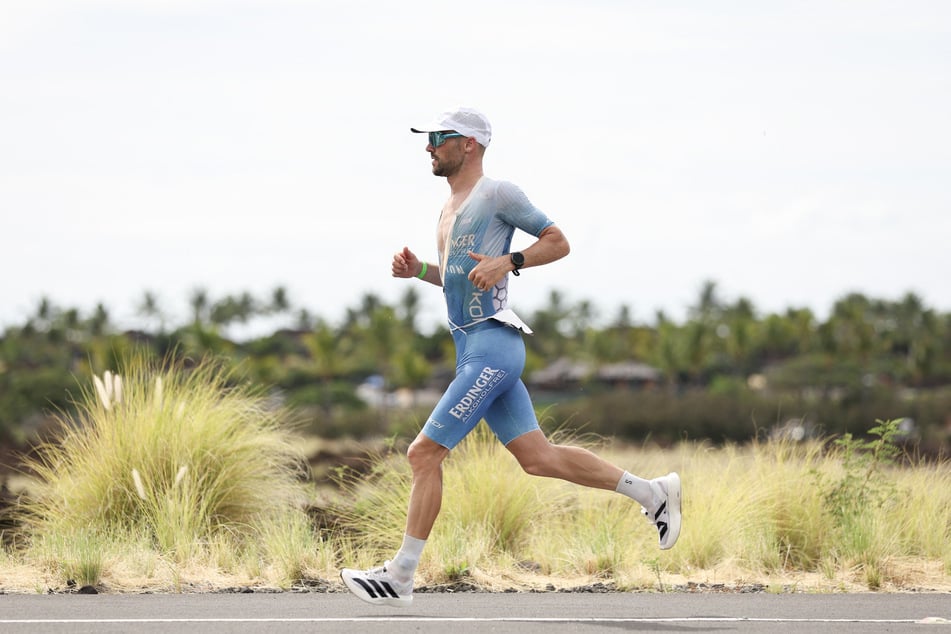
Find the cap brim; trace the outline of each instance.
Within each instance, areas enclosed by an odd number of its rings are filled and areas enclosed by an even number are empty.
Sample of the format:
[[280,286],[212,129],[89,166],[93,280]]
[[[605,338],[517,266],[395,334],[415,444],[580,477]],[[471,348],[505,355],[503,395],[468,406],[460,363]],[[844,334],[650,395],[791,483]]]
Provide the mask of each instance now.
[[443,122],[433,121],[426,124],[410,128],[411,132],[416,133],[424,133],[445,131],[448,130]]

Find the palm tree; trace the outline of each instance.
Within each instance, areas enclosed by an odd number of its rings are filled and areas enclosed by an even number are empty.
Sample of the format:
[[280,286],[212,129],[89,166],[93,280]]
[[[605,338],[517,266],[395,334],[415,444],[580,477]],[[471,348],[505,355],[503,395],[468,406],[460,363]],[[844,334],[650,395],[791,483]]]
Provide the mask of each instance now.
[[806,354],[814,352],[819,349],[819,342],[817,338],[818,322],[813,312],[808,308],[801,308],[797,309],[791,308],[786,311],[785,318],[790,325],[796,344],[793,350],[794,354]]
[[551,362],[567,354],[567,341],[564,335],[564,320],[570,315],[564,304],[563,294],[557,290],[552,290],[549,294],[547,306],[534,312],[530,322],[532,327],[535,332],[535,336],[526,339],[526,344],[541,357]]
[[316,375],[320,378],[324,392],[321,405],[324,409],[326,415],[330,415],[332,407],[331,387],[334,380],[345,373],[348,357],[345,340],[328,324],[322,320],[318,320],[312,331],[302,339],[309,353],[314,366]]
[[594,323],[597,318],[597,311],[590,300],[581,300],[568,312],[571,319],[571,330],[573,335],[577,337],[582,335],[593,327]]
[[50,321],[55,311],[51,301],[47,296],[42,296],[36,309],[36,318],[41,321],[46,322]]
[[704,320],[692,320],[687,323],[683,332],[685,347],[685,354],[689,373],[694,383],[700,383],[705,371],[712,359],[714,343],[714,331]]
[[110,317],[103,303],[98,303],[94,313],[88,322],[88,327],[91,334],[95,337],[99,337],[105,333],[109,324]]
[[243,324],[252,319],[258,312],[257,304],[253,297],[247,291],[238,296],[228,295],[214,304],[211,309],[210,320],[216,325],[226,327],[235,322]]
[[896,376],[907,376],[910,381],[915,384],[921,383],[932,370],[939,355],[939,340],[938,327],[939,321],[933,311],[925,308],[923,300],[914,293],[907,293],[899,302],[891,303],[884,308],[880,320],[884,325],[877,327],[877,334],[887,339],[885,347],[888,352],[895,357],[896,364],[893,371]]
[[206,321],[208,317],[207,313],[209,304],[208,293],[204,288],[196,288],[191,293],[189,297],[189,303],[192,309],[192,321],[195,326],[202,326]]
[[726,350],[731,362],[733,373],[744,374],[752,370],[754,347],[754,333],[756,329],[755,309],[751,300],[741,296],[733,305],[726,308],[723,315],[723,321],[728,330],[725,338]]
[[46,331],[51,327],[52,323],[58,312],[58,310],[47,296],[43,296],[38,303],[33,319],[31,321],[33,326],[39,331]]
[[165,317],[158,300],[156,294],[149,290],[146,290],[138,307],[137,312],[148,320],[157,321],[159,333],[164,333],[165,327]]
[[416,331],[416,315],[419,309],[420,303],[420,295],[415,286],[408,286],[401,298],[399,305],[400,305],[401,318],[408,329],[415,333]]
[[269,312],[280,314],[290,311],[291,305],[285,286],[279,286],[272,290],[271,300],[268,308]]
[[226,327],[231,323],[236,320],[240,310],[237,300],[232,295],[228,295],[217,301],[211,306],[209,318],[212,324],[221,327]]
[[683,330],[686,360],[689,366],[688,371],[694,382],[699,382],[708,368],[717,363],[717,357],[724,347],[723,341],[729,334],[728,325],[723,322],[724,307],[717,294],[716,282],[708,280],[702,284],[696,305],[688,308],[688,320]]
[[832,315],[826,323],[827,333],[827,343],[833,346],[831,352],[852,357],[864,362],[872,352],[875,342],[874,307],[872,302],[864,295],[859,293],[852,293],[834,303]]
[[656,312],[656,321],[657,343],[654,355],[650,360],[652,364],[659,368],[666,378],[668,388],[673,389],[679,381],[680,374],[685,368],[683,361],[682,330],[661,311]]
[[359,308],[347,308],[344,323],[344,329],[348,329],[356,327],[368,327],[370,323],[372,314],[379,308],[384,305],[379,296],[373,293],[366,293],[361,299]]
[[626,304],[622,304],[619,309],[616,317],[614,321],[613,327],[620,329],[630,328],[633,324],[632,310],[630,306]]
[[432,373],[432,368],[423,355],[411,346],[404,345],[397,354],[395,360],[395,366],[399,384],[410,389],[412,394],[412,404],[415,409],[417,403],[418,390],[423,387]]
[[404,336],[402,325],[396,318],[394,309],[390,306],[380,305],[369,314],[370,323],[365,330],[366,342],[380,374],[383,380],[382,391],[384,395],[383,405],[381,409],[381,422],[385,430],[389,417],[385,396],[392,381],[392,369],[400,343],[411,341],[412,336]]
[[723,306],[717,294],[717,285],[715,281],[707,280],[702,284],[697,304],[689,309],[689,318],[697,320],[712,323],[718,319],[722,310]]
[[313,316],[307,308],[300,308],[297,313],[296,320],[296,330],[305,331],[313,329],[316,324]]
[[759,324],[759,332],[758,345],[762,363],[768,363],[786,358],[794,353],[798,344],[796,340],[795,329],[790,319],[776,313],[766,316]]
[[246,323],[257,315],[259,311],[259,308],[257,302],[249,292],[245,291],[239,296],[237,304],[237,318],[240,323]]

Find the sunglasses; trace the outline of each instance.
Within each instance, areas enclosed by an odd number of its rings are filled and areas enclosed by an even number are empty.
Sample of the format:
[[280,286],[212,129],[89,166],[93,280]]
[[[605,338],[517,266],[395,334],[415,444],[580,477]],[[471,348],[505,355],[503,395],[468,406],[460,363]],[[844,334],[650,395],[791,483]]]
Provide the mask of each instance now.
[[457,137],[463,137],[466,135],[451,131],[443,131],[439,132],[429,132],[428,135],[429,144],[434,148],[438,148],[445,143],[447,139]]

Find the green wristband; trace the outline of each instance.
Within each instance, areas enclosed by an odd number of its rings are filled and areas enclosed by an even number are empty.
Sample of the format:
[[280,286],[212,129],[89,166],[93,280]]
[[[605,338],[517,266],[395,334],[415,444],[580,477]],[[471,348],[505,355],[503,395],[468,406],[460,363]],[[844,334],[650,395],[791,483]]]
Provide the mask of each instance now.
[[424,279],[427,273],[428,269],[428,264],[424,261],[422,265],[420,273],[415,276],[419,279]]

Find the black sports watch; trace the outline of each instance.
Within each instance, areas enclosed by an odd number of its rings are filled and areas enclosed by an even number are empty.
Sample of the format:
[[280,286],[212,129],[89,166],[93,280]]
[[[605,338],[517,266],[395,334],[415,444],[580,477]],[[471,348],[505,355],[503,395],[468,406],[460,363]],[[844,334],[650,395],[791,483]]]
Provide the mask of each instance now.
[[519,269],[524,266],[525,262],[524,255],[520,252],[512,252],[510,255],[510,260],[514,267],[513,273],[516,277],[520,275]]

